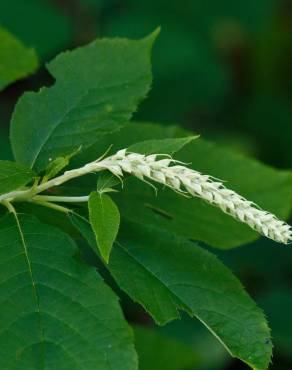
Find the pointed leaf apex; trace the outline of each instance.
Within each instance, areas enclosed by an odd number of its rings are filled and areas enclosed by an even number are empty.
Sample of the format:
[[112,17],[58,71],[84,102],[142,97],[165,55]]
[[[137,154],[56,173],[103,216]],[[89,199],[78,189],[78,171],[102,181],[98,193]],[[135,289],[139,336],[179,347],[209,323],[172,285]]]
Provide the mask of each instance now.
[[157,38],[161,31],[161,27],[160,26],[158,27],[151,33],[145,37],[145,41],[150,41],[151,45],[151,47],[152,47]]

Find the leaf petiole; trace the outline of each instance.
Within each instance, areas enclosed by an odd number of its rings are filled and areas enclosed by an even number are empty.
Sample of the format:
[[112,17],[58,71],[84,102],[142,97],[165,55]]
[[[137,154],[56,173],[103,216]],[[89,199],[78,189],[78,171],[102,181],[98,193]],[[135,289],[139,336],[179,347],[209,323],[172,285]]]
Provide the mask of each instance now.
[[42,206],[56,210],[66,214],[68,214],[72,212],[72,210],[68,208],[61,206],[51,202],[39,200],[37,200],[32,199],[28,202],[30,202],[37,205]]
[[41,195],[37,195],[33,197],[32,200],[37,201],[56,202],[74,203],[87,202],[88,202],[89,198],[89,196],[59,196]]

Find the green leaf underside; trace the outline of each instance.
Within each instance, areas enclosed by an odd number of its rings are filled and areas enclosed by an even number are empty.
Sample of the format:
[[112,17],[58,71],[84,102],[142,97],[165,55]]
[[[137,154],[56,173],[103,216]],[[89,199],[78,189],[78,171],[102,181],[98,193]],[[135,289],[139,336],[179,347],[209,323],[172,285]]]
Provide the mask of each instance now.
[[38,67],[38,60],[35,51],[32,49],[26,48],[20,41],[7,31],[0,26],[0,91],[10,84],[33,73]]
[[117,235],[119,227],[120,221],[120,216],[118,208],[109,196],[105,194],[96,192],[92,192],[90,195],[88,204],[89,212],[89,217],[91,225],[96,237],[96,244],[99,250],[101,255],[106,262],[108,262],[110,254],[112,247]]
[[25,185],[29,182],[35,177],[35,173],[30,169],[24,166],[14,162],[8,161],[0,161],[0,194],[4,194],[17,189]]
[[139,370],[167,370],[196,369],[198,364],[200,363],[200,358],[198,354],[194,352],[192,348],[175,339],[169,337],[161,333],[157,330],[139,326],[134,326],[135,344],[138,353],[139,361]]
[[122,362],[124,369],[137,370],[137,361],[132,341],[132,333],[122,315],[117,299],[93,268],[87,266],[75,256],[78,249],[67,235],[55,228],[41,223],[31,216],[21,216],[18,223],[11,213],[0,220],[0,258],[1,262],[0,277],[1,308],[0,319],[0,369],[48,370],[119,370]]
[[[180,317],[178,311],[182,309],[188,312],[191,316],[197,317],[220,341],[233,356],[240,359],[256,370],[266,370],[271,358],[272,347],[270,339],[270,332],[263,313],[249,296],[236,278],[214,255],[199,247],[194,243],[188,242],[153,227],[143,226],[137,223],[127,222],[123,229],[118,242],[113,249],[109,261],[108,268],[120,287],[127,292],[132,299],[142,305],[152,316],[159,325]],[[94,236],[87,221],[81,217],[72,216],[71,220],[94,249]]]
[[[97,40],[88,45],[69,52],[62,53],[46,66],[57,82],[50,88],[43,88],[38,93],[30,92],[23,95],[16,106],[12,119],[11,134],[12,147],[16,160],[38,170],[44,169],[49,161],[74,151],[82,144],[83,149],[91,145],[103,134],[117,130],[127,123],[138,104],[146,95],[152,82],[151,65],[151,49],[159,29],[146,38],[138,41],[123,39],[107,39]],[[31,136],[31,132],[37,132],[37,135]]]

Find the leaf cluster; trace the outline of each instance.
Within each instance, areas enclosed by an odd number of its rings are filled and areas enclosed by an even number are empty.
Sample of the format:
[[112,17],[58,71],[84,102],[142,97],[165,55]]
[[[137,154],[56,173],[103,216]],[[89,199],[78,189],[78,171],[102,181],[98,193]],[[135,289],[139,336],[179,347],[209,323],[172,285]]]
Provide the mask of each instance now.
[[[117,296],[102,278],[101,273],[86,263],[78,248],[81,239],[87,243],[120,288],[135,302],[142,306],[159,326],[179,318],[183,312],[200,321],[219,341],[232,356],[238,358],[255,370],[266,370],[271,360],[272,348],[270,332],[265,316],[231,271],[200,243],[223,249],[230,249],[255,240],[258,236],[246,227],[197,199],[187,199],[165,189],[157,189],[158,195],[150,187],[131,178],[125,178],[123,185],[109,173],[89,175],[47,190],[45,196],[64,197],[89,194],[88,208],[78,202],[68,209],[47,200],[32,206],[29,198],[13,203],[7,198],[1,203],[10,211],[0,219],[0,254],[1,330],[0,369],[97,370],[138,370],[138,362],[133,332],[123,316]],[[130,121],[139,104],[147,95],[152,84],[151,61],[151,50],[159,30],[140,40],[116,39],[95,40],[88,45],[61,54],[48,64],[48,70],[56,80],[54,86],[42,88],[39,92],[27,92],[18,100],[11,122],[11,141],[15,162],[0,161],[0,195],[27,189],[33,194],[34,188],[54,177],[61,171],[87,164],[103,155],[124,148],[143,154],[161,153],[175,156],[195,169],[229,181],[234,189],[280,217],[288,217],[291,205],[291,176],[289,172],[275,170],[256,161],[210,143],[176,126],[163,127],[158,124]],[[158,346],[177,349],[182,359],[178,366],[195,366],[200,361],[186,346],[167,340],[154,332],[142,333],[146,329],[135,328],[136,347],[140,355],[140,368],[150,369],[143,357],[148,342],[155,340]],[[168,369],[178,369],[172,360]],[[40,214],[39,206],[46,206]]]

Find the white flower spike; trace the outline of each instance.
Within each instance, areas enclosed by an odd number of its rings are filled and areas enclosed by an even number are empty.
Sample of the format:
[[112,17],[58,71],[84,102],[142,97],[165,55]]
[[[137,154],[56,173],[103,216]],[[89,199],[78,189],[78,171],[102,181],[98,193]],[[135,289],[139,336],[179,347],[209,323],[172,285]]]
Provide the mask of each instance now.
[[274,215],[257,207],[253,202],[247,200],[233,191],[228,189],[220,181],[214,181],[211,176],[204,175],[183,165],[179,162],[172,159],[167,156],[159,155],[145,155],[134,153],[128,153],[126,149],[119,151],[114,155],[95,164],[100,168],[108,169],[115,175],[123,172],[131,174],[140,179],[146,178],[164,185],[178,192],[184,193],[186,192],[195,197],[199,197],[209,203],[220,208],[224,212],[230,215],[239,221],[245,223],[258,232],[269,238],[281,243],[287,244],[292,241],[292,230],[291,226],[280,220]]
[[[153,184],[149,180],[160,183],[179,193],[198,197],[213,205],[218,207],[224,212],[230,215],[239,221],[245,223],[258,232],[269,238],[281,243],[287,244],[292,242],[292,228],[286,223],[280,220],[274,215],[261,209],[252,202],[247,200],[233,191],[228,189],[219,181],[211,176],[202,174],[185,166],[182,162],[173,159],[168,155],[159,154],[145,155],[135,153],[127,152],[127,148],[119,151],[114,155],[105,158],[103,157],[82,167],[68,171],[57,177],[26,190],[19,190],[0,195],[0,203],[19,201],[30,201],[45,204],[60,209],[60,206],[52,204],[51,201],[61,202],[88,201],[88,196],[76,197],[53,197],[39,194],[53,187],[58,186],[72,179],[91,173],[99,172],[105,170],[109,170],[121,180],[124,173],[128,173],[151,185]],[[66,208],[66,212],[71,211]]]

